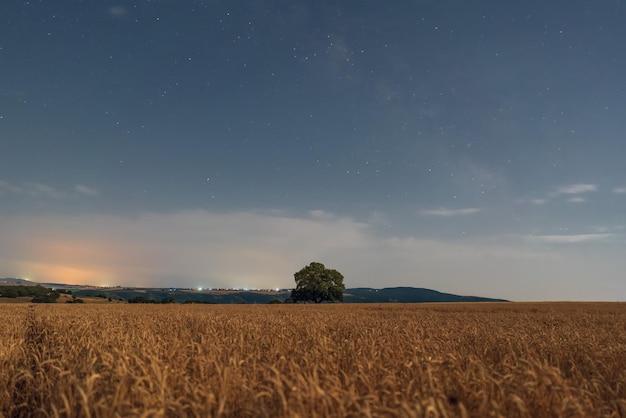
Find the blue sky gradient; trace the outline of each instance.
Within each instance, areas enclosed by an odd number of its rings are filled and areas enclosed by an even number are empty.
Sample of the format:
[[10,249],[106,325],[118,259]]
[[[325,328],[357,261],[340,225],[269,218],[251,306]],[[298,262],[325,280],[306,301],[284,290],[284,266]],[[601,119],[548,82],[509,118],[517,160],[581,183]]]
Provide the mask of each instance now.
[[399,2],[285,1],[146,1],[132,2],[4,2],[0,8],[0,276],[30,277],[34,280],[133,286],[292,287],[294,272],[314,260],[343,272],[348,287],[417,286],[450,292],[522,300],[625,300],[626,167],[625,163],[626,65],[626,6],[619,1],[464,2],[457,0]]

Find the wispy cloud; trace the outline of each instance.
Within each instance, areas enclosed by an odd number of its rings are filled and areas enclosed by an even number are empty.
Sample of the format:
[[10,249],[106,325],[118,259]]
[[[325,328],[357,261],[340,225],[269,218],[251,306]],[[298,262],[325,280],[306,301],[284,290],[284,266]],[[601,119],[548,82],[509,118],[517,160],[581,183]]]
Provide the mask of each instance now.
[[[567,202],[574,203],[582,203],[588,201],[588,198],[579,195],[598,191],[598,187],[596,184],[586,183],[578,183],[556,188],[556,189],[551,192],[546,194],[546,196],[542,198],[522,198],[517,201],[521,203],[530,203],[538,206],[543,205],[557,197],[567,198]],[[625,192],[626,194],[626,188],[624,188]]]
[[0,195],[8,194],[23,195],[34,197],[59,198],[65,194],[50,186],[44,184],[33,182],[21,182],[16,184],[0,180]]
[[480,209],[476,208],[472,208],[450,209],[442,207],[441,208],[431,209],[425,209],[420,211],[420,214],[424,216],[440,216],[445,217],[460,216],[474,214],[480,212]]
[[[31,198],[58,199],[70,196],[72,194],[69,190],[65,191],[46,184],[28,181],[16,182],[11,182],[0,180],[0,197],[9,195],[30,197]],[[96,196],[100,194],[99,191],[91,187],[82,184],[78,184],[73,187],[73,192],[86,196]]]
[[44,184],[31,182],[24,182],[23,184],[25,188],[26,193],[34,197],[41,197],[58,198],[63,197],[64,193],[57,190],[53,187]]
[[592,233],[588,234],[564,235],[547,235],[531,236],[530,238],[533,240],[549,243],[579,243],[593,241],[599,241],[606,240],[612,237],[613,235],[609,233]]
[[80,184],[79,184],[74,187],[75,191],[81,194],[89,196],[96,196],[100,194],[99,191],[93,188]]
[[18,194],[23,193],[23,189],[17,186],[6,181],[0,180],[0,196],[11,193]]
[[626,187],[616,187],[613,189],[613,193],[616,194],[626,194]]
[[579,183],[580,184],[575,184],[558,188],[555,193],[556,195],[569,194],[578,194],[592,192],[597,191],[597,187],[595,184],[591,184]]

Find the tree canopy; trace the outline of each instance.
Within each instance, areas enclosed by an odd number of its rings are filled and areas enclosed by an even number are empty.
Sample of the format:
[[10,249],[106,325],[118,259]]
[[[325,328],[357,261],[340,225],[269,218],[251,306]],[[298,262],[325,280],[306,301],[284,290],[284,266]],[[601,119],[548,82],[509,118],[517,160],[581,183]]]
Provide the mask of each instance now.
[[316,303],[320,303],[324,301],[332,302],[337,301],[343,301],[343,292],[345,288],[343,282],[344,276],[336,270],[332,269],[328,269],[322,264],[317,262],[313,262],[294,274],[296,284],[296,288],[291,292],[291,299],[296,302],[299,301],[312,301]]

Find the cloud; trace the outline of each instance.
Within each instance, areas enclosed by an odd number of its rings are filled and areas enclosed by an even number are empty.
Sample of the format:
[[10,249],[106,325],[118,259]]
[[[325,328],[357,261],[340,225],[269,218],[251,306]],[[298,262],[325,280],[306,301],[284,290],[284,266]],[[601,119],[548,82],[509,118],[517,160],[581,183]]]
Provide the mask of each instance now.
[[626,187],[617,187],[613,189],[613,193],[616,194],[626,194]]
[[569,194],[579,194],[584,193],[593,192],[597,190],[597,186],[593,184],[589,184],[579,183],[581,184],[576,184],[562,187],[557,189],[555,193],[556,195]]
[[[2,275],[31,278],[36,281],[65,282],[80,284],[163,287],[207,287],[288,288],[293,286],[293,273],[314,260],[344,273],[348,287],[416,286],[454,293],[510,298],[515,300],[572,298],[577,286],[582,286],[591,274],[599,278],[625,270],[624,262],[618,255],[622,245],[606,255],[597,255],[590,264],[591,245],[547,249],[543,246],[529,246],[527,238],[512,236],[441,239],[383,236],[375,226],[315,209],[304,216],[291,216],[283,212],[261,212],[247,211],[224,213],[196,210],[170,213],[141,213],[131,217],[115,215],[11,215],[0,218],[0,263],[3,267]],[[572,242],[609,240],[610,234],[588,234],[579,236],[539,236],[535,240],[546,242]],[[597,293],[581,291],[579,295],[598,298]],[[568,283],[568,293],[564,294],[563,281]]]
[[532,236],[531,239],[548,243],[579,243],[593,241],[602,241],[611,238],[614,234],[606,233],[592,233],[588,234],[566,235],[548,235]]
[[52,187],[44,184],[26,181],[15,184],[5,181],[0,180],[0,195],[8,194],[23,195],[34,197],[57,198],[64,196],[64,193],[59,191]]
[[480,209],[476,208],[449,209],[441,207],[436,209],[425,209],[420,211],[420,214],[424,216],[440,216],[444,217],[459,216],[467,215],[476,213],[480,212]]
[[[34,198],[59,199],[68,196],[68,192],[59,190],[52,186],[36,182],[24,181],[16,183],[0,180],[0,196],[7,195],[11,195],[24,196]],[[98,190],[81,184],[74,185],[73,191],[81,195],[90,196],[96,196],[100,194]]]
[[547,194],[545,198],[539,198],[519,199],[518,202],[526,203],[527,202],[538,206],[546,204],[549,200],[559,196],[563,197],[567,197],[567,201],[571,203],[580,203],[587,202],[588,199],[578,195],[597,191],[598,189],[597,185],[588,183],[579,183],[561,187]]
[[26,193],[34,197],[41,197],[58,198],[63,197],[64,193],[58,191],[54,188],[45,184],[29,182],[25,182],[23,183]]
[[[111,215],[55,216],[13,216],[0,222],[0,264],[4,266],[3,274],[30,277],[34,280],[106,285],[145,286],[283,288],[293,286],[293,273],[312,261],[320,261],[346,275],[348,286],[414,285],[456,292],[485,294],[486,289],[474,289],[473,278],[482,282],[490,269],[496,271],[502,266],[508,269],[512,260],[541,259],[545,254],[505,246],[500,243],[452,242],[415,237],[403,238],[377,236],[375,226],[316,210],[303,217],[295,217],[282,214],[249,212],[221,213],[202,211],[184,211],[173,213],[144,213],[132,218]],[[455,276],[470,280],[464,285],[454,286]]]
[[74,187],[75,191],[81,194],[89,196],[96,196],[100,194],[98,190],[89,187],[84,185],[79,184]]
[[6,181],[0,180],[0,196],[11,193],[20,194],[24,192],[23,189]]
[[367,225],[318,211],[305,218],[247,212],[224,214],[201,211],[185,211],[172,214],[143,213],[136,218],[91,215],[68,217],[17,218],[14,222],[2,222],[0,229],[0,251],[18,271],[27,271],[28,275],[51,281],[71,280],[76,283],[109,283],[116,282],[140,286],[156,285],[251,287],[285,287],[292,280],[294,268],[337,252],[342,248],[360,248]]
[[533,205],[540,206],[546,204],[549,200],[546,198],[519,198],[515,200],[515,203],[520,204],[525,204],[529,203]]

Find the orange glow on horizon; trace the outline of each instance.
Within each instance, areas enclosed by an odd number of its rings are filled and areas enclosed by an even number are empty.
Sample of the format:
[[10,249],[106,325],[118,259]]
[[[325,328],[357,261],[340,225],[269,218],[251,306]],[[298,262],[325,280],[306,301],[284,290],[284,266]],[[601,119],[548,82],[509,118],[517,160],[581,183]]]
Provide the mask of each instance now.
[[101,240],[75,239],[55,236],[42,238],[28,242],[28,250],[29,256],[15,263],[16,270],[24,277],[28,277],[31,281],[46,283],[59,283],[75,285],[116,286],[120,280],[132,278],[135,280],[149,276],[148,271],[145,266],[151,265],[142,251],[134,246],[114,241]]
[[42,282],[59,283],[75,285],[99,285],[99,283],[111,283],[111,275],[107,272],[71,266],[46,264],[24,265],[24,270],[29,272],[27,277],[36,282]]

